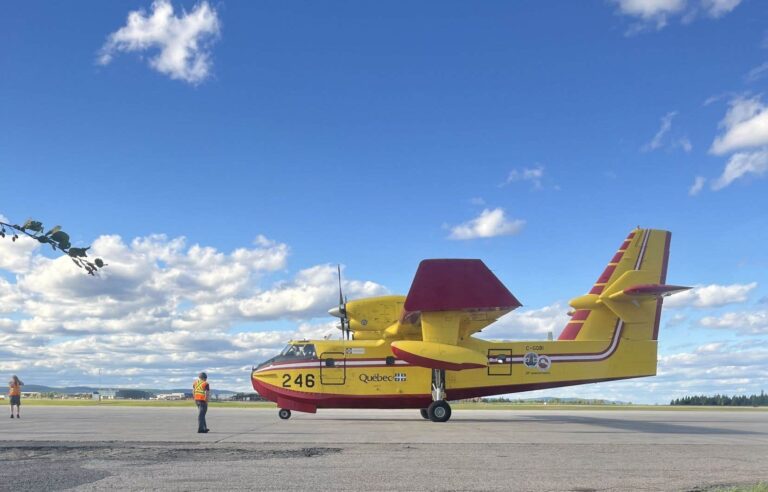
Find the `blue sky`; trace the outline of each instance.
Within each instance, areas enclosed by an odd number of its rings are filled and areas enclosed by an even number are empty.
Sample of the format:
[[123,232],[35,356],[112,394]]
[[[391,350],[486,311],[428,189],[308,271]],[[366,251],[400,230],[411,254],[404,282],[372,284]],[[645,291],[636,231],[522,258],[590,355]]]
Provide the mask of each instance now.
[[[418,261],[431,257],[481,257],[525,305],[493,334],[513,338],[558,332],[567,300],[586,292],[626,233],[636,225],[673,231],[670,282],[700,287],[665,313],[660,349],[662,374],[657,379],[555,391],[546,394],[603,396],[640,401],[665,401],[684,392],[758,391],[768,374],[768,231],[766,180],[768,169],[768,8],[757,0],[617,0],[588,2],[430,3],[203,2],[23,4],[0,16],[0,168],[5,191],[0,213],[14,222],[31,217],[66,226],[79,244],[93,244],[113,268],[89,287],[66,262],[28,245],[0,244],[0,335],[9,349],[0,350],[0,371],[28,373],[27,381],[58,384],[88,380],[99,367],[112,384],[170,386],[187,380],[200,363],[220,370],[222,385],[248,389],[242,370],[297,333],[320,334],[333,322],[322,315],[333,302],[333,268],[341,262],[351,295],[406,292]],[[143,337],[152,337],[158,348],[128,349]],[[161,364],[163,352],[179,358],[172,367]],[[725,363],[721,377],[700,375]],[[72,306],[92,306],[79,314]]]

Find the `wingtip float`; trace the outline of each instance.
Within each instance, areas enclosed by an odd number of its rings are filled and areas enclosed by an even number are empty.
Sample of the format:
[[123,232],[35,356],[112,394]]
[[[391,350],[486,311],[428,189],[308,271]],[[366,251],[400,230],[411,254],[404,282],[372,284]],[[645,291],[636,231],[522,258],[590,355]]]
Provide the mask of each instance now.
[[629,234],[588,293],[571,300],[571,317],[556,341],[488,341],[473,336],[504,315],[522,305],[481,260],[439,259],[421,261],[407,296],[388,296],[346,301],[340,291],[340,304],[328,313],[341,319],[342,340],[292,340],[281,354],[257,366],[252,373],[253,388],[280,407],[279,417],[289,419],[291,410],[314,413],[319,408],[419,408],[423,418],[442,423],[451,417],[448,401],[494,395],[656,375],[658,331],[663,298],[689,288],[666,283],[671,233],[662,230],[636,229]]

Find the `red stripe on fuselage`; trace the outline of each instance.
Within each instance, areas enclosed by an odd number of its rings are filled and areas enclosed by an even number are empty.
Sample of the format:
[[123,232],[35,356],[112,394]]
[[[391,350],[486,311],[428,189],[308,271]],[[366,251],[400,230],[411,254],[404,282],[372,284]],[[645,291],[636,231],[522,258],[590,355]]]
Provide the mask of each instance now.
[[581,329],[584,323],[568,323],[559,336],[557,340],[575,340]]
[[579,310],[575,311],[571,318],[571,321],[582,321],[586,320],[589,315],[591,311],[590,310],[582,309],[583,310]]
[[610,265],[605,268],[605,269],[601,275],[598,279],[596,283],[607,283],[616,268],[616,265]]

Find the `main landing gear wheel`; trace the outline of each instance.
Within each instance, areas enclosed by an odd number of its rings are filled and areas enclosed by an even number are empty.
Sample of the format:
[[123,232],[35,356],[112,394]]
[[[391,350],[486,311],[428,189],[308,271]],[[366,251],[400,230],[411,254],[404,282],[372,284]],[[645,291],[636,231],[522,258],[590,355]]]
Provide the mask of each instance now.
[[427,412],[430,420],[434,422],[445,422],[449,420],[451,415],[451,409],[449,404],[443,400],[432,402],[427,410]]
[[427,409],[420,409],[420,414],[423,419],[428,420],[430,419],[429,414]]
[[289,419],[291,416],[291,411],[287,409],[280,409],[278,413],[279,418],[285,420]]

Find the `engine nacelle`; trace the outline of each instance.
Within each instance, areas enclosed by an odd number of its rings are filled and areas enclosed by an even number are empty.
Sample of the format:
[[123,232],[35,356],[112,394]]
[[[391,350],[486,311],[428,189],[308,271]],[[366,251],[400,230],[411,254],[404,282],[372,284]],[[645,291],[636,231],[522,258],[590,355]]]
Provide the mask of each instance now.
[[383,331],[398,320],[402,312],[405,296],[383,296],[378,297],[356,300],[348,302],[345,306],[347,317],[349,319],[350,329],[354,332],[371,331]]

